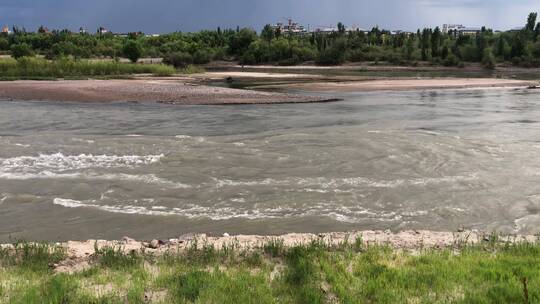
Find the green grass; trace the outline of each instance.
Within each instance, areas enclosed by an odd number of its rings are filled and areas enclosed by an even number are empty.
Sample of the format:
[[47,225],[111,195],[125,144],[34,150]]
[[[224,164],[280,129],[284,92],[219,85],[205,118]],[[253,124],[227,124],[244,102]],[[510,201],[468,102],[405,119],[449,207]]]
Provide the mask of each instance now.
[[156,76],[169,76],[176,73],[174,68],[166,65],[121,63],[112,61],[101,61],[79,60],[68,59],[48,60],[40,58],[21,58],[17,60],[11,59],[0,59],[0,80],[31,79],[42,80],[40,79],[73,78],[124,76],[136,74],[152,74]]
[[329,246],[323,242],[314,242],[310,245],[287,248],[277,239],[250,252],[242,250],[236,245],[215,248],[206,244],[196,244],[187,250],[159,257],[130,253],[126,255],[118,248],[97,249],[92,259],[94,263],[90,269],[74,274],[55,274],[52,266],[65,256],[64,249],[46,244],[33,245],[25,243],[17,243],[14,250],[0,250],[0,303],[262,303],[540,303],[540,244],[500,244],[496,239],[473,246],[457,245],[457,248],[411,252],[391,249],[383,246],[365,246],[358,240],[336,246]]
[[206,71],[205,69],[196,65],[189,65],[179,71],[183,74],[196,74],[205,73]]

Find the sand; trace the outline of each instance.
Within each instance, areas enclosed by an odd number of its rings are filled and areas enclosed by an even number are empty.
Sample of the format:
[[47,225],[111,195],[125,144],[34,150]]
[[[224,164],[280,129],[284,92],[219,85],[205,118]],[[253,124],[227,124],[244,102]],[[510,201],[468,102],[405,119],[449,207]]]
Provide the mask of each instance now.
[[538,86],[538,82],[507,79],[487,78],[432,78],[412,79],[392,79],[339,82],[323,82],[301,83],[271,85],[258,87],[261,89],[289,89],[300,90],[310,92],[326,92],[330,91],[349,92],[378,91],[395,91],[414,90],[437,89],[454,89],[477,88],[488,88],[521,87]]
[[218,105],[233,104],[257,104],[290,103],[324,102],[334,100],[322,97],[257,91],[215,87],[190,83],[184,80],[172,79],[138,79],[136,80],[74,80],[44,81],[24,81],[0,82],[0,99],[9,100],[93,102],[152,102],[187,105],[202,104]]
[[[308,78],[313,79],[322,78],[322,75],[305,74],[283,73],[258,72],[251,72],[233,71],[228,72],[207,72],[199,75],[205,78],[214,79],[222,79],[230,77],[235,78],[254,78],[258,79],[262,78],[267,79],[285,79]],[[198,74],[194,76],[199,76]]]
[[[503,87],[522,87],[537,86],[539,82],[489,78],[455,78],[399,79],[323,82],[312,74],[309,82],[257,86],[257,90],[246,90],[202,85],[199,77],[153,78],[126,80],[70,80],[48,81],[22,81],[0,82],[0,100],[58,101],[75,102],[152,102],[172,104],[187,105],[265,104],[322,102],[337,101],[336,98],[316,96],[316,92],[345,92],[419,90],[428,89],[449,89]],[[256,78],[278,78],[282,80],[294,80],[303,76],[299,74],[283,74],[248,72],[214,72],[203,74],[202,78],[219,79],[224,79],[228,77]],[[304,94],[295,94],[261,91],[262,90],[296,90],[313,93],[312,95]]]

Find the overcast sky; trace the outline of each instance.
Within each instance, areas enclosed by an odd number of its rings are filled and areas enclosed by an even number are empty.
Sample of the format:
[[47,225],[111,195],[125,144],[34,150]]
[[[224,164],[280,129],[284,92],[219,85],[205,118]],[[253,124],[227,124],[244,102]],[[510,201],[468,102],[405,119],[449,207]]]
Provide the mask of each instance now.
[[104,26],[116,32],[141,31],[148,33],[159,33],[175,31],[191,31],[203,29],[213,29],[219,26],[223,28],[245,26],[260,30],[264,24],[284,21],[290,17],[310,27],[334,25],[339,21],[352,25],[367,28],[377,25],[386,29],[415,30],[422,27],[432,27],[446,23],[460,23],[470,26],[487,26],[496,29],[507,29],[524,25],[528,13],[532,11],[540,11],[540,0],[300,0],[91,0],[0,0],[0,25],[18,25],[33,30],[42,24],[52,28],[66,28],[75,30],[82,26],[93,31],[100,25]]

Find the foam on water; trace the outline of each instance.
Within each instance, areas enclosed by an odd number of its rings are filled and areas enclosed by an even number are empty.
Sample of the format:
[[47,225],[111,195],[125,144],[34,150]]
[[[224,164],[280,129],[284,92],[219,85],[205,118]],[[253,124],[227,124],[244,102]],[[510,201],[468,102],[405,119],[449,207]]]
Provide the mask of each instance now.
[[4,193],[3,193],[1,195],[0,201],[0,205],[4,203],[6,199],[7,200],[9,197],[9,195]]
[[405,217],[411,217],[425,214],[420,214],[377,211],[370,210],[360,206],[345,206],[323,203],[310,205],[294,206],[284,206],[252,208],[242,206],[217,204],[213,206],[203,206],[195,204],[186,204],[182,207],[169,207],[157,205],[151,206],[143,206],[137,205],[137,201],[130,204],[123,203],[113,204],[102,204],[96,200],[81,201],[77,200],[60,198],[54,198],[54,205],[70,208],[90,208],[112,213],[137,215],[158,216],[179,216],[186,217],[190,219],[200,219],[204,218],[217,221],[220,220],[243,219],[250,220],[273,219],[283,219],[300,218],[313,216],[318,217],[328,217],[340,222],[351,223],[359,223],[368,220],[383,222],[393,222],[402,220]]
[[281,179],[275,179],[269,178],[260,180],[242,181],[237,181],[226,179],[220,179],[214,178],[217,188],[229,187],[262,186],[293,186],[304,187],[299,191],[308,192],[328,193],[327,189],[333,189],[346,186],[352,187],[361,186],[366,186],[376,188],[394,188],[402,186],[423,186],[433,184],[468,182],[478,180],[477,174],[473,173],[468,175],[447,176],[439,177],[419,178],[404,180],[406,179],[386,180],[376,180],[364,177],[333,178],[319,177],[314,177],[300,178],[300,177]]
[[98,181],[102,180],[109,181],[124,181],[137,182],[156,185],[163,186],[175,189],[185,189],[190,188],[193,186],[178,182],[174,182],[157,176],[153,174],[137,175],[118,173],[101,174],[91,173],[56,173],[49,171],[44,171],[36,173],[6,173],[0,171],[0,179],[15,180],[47,179],[80,179]]
[[70,155],[65,155],[62,153],[54,154],[41,154],[38,156],[21,156],[9,158],[0,158],[0,174],[17,173],[38,173],[46,171],[55,172],[63,172],[73,170],[77,170],[93,168],[133,168],[139,166],[151,164],[160,161],[164,156],[163,154],[157,155],[146,155],[142,156],[136,155],[125,155],[121,156],[115,155],[94,155],[90,154]]

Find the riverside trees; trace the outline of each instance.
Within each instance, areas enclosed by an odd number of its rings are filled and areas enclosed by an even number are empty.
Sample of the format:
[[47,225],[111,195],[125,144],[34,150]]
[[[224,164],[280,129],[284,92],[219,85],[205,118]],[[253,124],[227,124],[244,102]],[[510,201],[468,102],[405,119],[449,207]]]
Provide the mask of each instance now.
[[314,61],[319,64],[340,64],[346,61],[353,62],[389,62],[393,64],[413,64],[419,61],[426,61],[436,65],[460,65],[464,62],[475,62],[482,63],[487,67],[492,67],[497,63],[506,62],[527,67],[540,66],[540,23],[537,23],[537,13],[531,13],[528,17],[525,26],[519,31],[497,32],[484,28],[475,34],[462,34],[452,31],[444,33],[438,28],[426,28],[415,33],[394,33],[375,27],[369,31],[347,30],[343,24],[339,23],[336,32],[317,32],[292,35],[276,30],[268,24],[260,34],[249,28],[230,30],[202,31],[194,33],[177,32],[158,36],[147,36],[139,34],[127,35],[73,33],[66,30],[28,32],[24,29],[14,28],[13,35],[0,34],[0,53],[10,53],[17,57],[41,54],[51,59],[63,57],[85,58],[116,57],[123,56],[134,60],[140,57],[160,57],[177,66],[184,66],[191,63],[202,64],[215,60],[237,60],[244,64],[254,64],[271,63],[285,65],[297,64],[308,61]]

